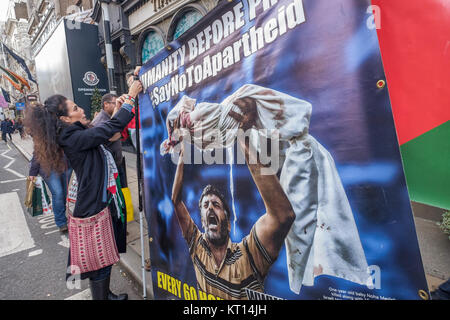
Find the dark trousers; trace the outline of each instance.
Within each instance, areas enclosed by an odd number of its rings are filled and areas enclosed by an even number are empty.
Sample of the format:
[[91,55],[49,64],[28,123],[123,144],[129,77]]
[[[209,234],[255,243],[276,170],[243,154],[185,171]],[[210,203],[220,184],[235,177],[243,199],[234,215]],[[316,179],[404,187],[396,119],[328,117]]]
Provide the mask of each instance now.
[[120,180],[121,187],[123,188],[127,187],[127,180],[125,164],[125,160],[123,159],[122,163],[119,165],[116,164],[117,167]]
[[98,270],[97,271],[96,275],[92,277],[90,277],[90,280],[94,281],[98,281],[103,280],[109,277],[111,273],[112,265],[111,265]]

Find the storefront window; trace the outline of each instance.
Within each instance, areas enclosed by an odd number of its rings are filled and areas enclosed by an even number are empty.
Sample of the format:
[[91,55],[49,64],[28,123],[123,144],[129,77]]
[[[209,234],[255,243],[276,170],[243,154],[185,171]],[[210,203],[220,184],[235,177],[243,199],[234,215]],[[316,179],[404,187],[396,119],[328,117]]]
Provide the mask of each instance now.
[[177,39],[180,36],[202,18],[202,16],[199,12],[195,10],[190,10],[192,11],[187,11],[178,21],[174,31],[173,38],[173,39]]
[[164,46],[164,42],[162,37],[157,33],[153,31],[151,31],[147,36],[144,42],[142,49],[142,64],[146,63],[149,59],[156,55]]

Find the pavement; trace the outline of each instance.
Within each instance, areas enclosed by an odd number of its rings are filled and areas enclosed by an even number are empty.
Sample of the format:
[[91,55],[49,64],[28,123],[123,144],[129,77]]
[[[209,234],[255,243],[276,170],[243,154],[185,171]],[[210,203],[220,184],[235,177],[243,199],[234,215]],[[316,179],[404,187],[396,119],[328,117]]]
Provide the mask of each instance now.
[[[437,224],[440,220],[444,210],[412,202],[412,206],[417,234],[428,285],[430,291],[434,290],[442,283],[450,278],[450,238],[442,232]],[[121,255],[120,265],[133,277],[142,292],[141,246],[139,227],[138,194],[138,186],[136,166],[136,155],[128,152],[123,152],[126,159],[128,186],[130,190],[132,198],[134,210],[134,219],[128,223],[127,249],[127,253]],[[21,141],[19,134],[13,134],[13,143],[17,148],[27,159],[31,159],[33,147],[31,137]],[[144,239],[144,258],[149,260],[149,238],[145,219],[143,219]],[[146,271],[146,289],[147,299],[153,299],[153,291],[150,271]]]
[[[31,216],[23,204],[26,196],[26,179],[29,169],[29,162],[13,145],[0,142],[0,149],[0,300],[91,300],[88,281],[80,281],[76,275],[72,277],[73,282],[65,282],[65,275],[69,244],[68,234],[60,232],[54,221],[54,216],[52,212],[45,213],[37,216]],[[130,300],[142,300],[142,293],[133,277],[120,264],[115,264],[112,269],[111,276],[111,290],[116,293],[127,293]]]
[[[141,258],[142,257],[140,227],[140,219],[138,197],[138,183],[136,167],[136,155],[128,152],[122,152],[126,160],[126,170],[128,185],[132,198],[134,213],[134,219],[128,222],[127,229],[127,252],[120,255],[120,260],[118,264],[130,275],[135,282],[141,296],[144,296],[143,287],[142,265]],[[12,142],[27,161],[31,161],[33,150],[33,144],[32,140],[29,136],[21,140],[19,133],[12,134]],[[144,258],[149,264],[149,242],[148,231],[145,217],[144,215],[143,222],[144,254]],[[148,270],[145,271],[146,287],[146,299],[153,299],[153,290],[151,272]],[[84,294],[90,294],[87,290]],[[83,298],[81,294],[79,297],[74,298]]]

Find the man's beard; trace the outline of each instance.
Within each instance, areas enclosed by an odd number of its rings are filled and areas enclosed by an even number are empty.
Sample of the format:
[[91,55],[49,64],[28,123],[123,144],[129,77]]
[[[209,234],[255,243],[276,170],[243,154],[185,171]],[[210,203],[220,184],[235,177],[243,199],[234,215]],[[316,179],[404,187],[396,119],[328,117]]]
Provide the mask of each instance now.
[[[219,230],[218,234],[213,232],[209,230],[208,225],[210,224],[205,225],[204,227],[206,231],[206,237],[209,242],[213,245],[218,247],[226,244],[228,240],[228,225],[227,220],[222,220],[219,226]],[[216,218],[218,221],[217,217],[216,215]]]

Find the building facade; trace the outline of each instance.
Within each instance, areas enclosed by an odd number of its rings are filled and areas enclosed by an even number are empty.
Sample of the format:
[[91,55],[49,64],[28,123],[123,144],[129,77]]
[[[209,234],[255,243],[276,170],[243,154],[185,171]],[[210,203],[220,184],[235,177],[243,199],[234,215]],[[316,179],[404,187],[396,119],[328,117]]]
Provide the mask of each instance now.
[[76,15],[77,19],[75,20],[89,23],[92,21],[89,17],[92,7],[92,0],[27,0],[27,6],[29,14],[28,27],[27,32],[31,39],[31,54],[33,59],[51,35],[62,18],[72,15]]
[[[99,46],[102,52],[101,61],[105,67],[112,69],[112,90],[119,94],[127,93],[126,74],[134,69],[136,65],[142,65],[154,56],[163,48],[191,27],[218,4],[220,0],[11,0],[7,21],[3,27],[4,40],[6,44],[24,58],[33,76],[36,77],[34,59],[54,31],[62,18],[70,16],[76,17],[74,21],[97,24],[99,28]],[[26,97],[17,92],[9,83],[0,80],[3,87],[12,93],[12,99],[22,103]],[[25,76],[22,69],[9,57],[5,55],[9,68],[20,75]],[[33,86],[29,92],[38,96],[38,87],[33,83],[29,84]],[[108,55],[105,43],[112,46],[112,54]],[[106,18],[108,27],[104,27]]]
[[[73,21],[93,22],[89,15],[92,13],[93,0],[9,0],[9,5],[6,20],[4,24],[0,26],[1,36],[1,41],[18,55],[24,59],[33,77],[37,82],[35,63],[34,58],[52,34],[62,17],[73,16]],[[9,111],[5,109],[9,117],[21,116],[22,112],[15,110],[15,103],[33,103],[39,101],[39,97],[38,84],[28,80],[31,88],[24,93],[21,93],[12,86],[7,80],[2,77],[0,81],[1,86],[10,94],[11,101]],[[28,79],[27,75],[21,66],[8,54],[1,52],[1,64],[12,71],[26,79]]]
[[189,0],[150,0],[137,1],[127,0],[123,5],[130,24],[130,31],[135,41],[138,63],[142,64],[146,62],[165,46],[177,38],[191,27],[218,4],[219,0],[199,0],[195,1]]
[[101,40],[99,44],[103,51],[103,62],[106,66],[106,56],[103,21],[102,3],[106,4],[109,12],[111,35],[111,42],[113,50],[114,66],[114,80],[118,95],[127,92],[125,80],[126,73],[133,70],[136,65],[142,65],[154,56],[163,48],[191,27],[218,4],[220,0],[95,0],[92,18],[98,23]]
[[[30,48],[31,40],[27,32],[29,14],[26,1],[24,0],[11,0],[7,10],[6,21],[0,26],[1,42],[16,54],[24,59],[33,77],[35,78],[35,70]],[[9,93],[10,101],[9,108],[2,110],[3,115],[13,119],[22,114],[21,110],[16,110],[16,103],[24,103],[27,95],[37,93],[37,85],[28,79],[27,74],[14,58],[2,50],[1,53],[0,64],[20,76],[28,80],[30,87],[25,93],[21,93],[12,86],[10,82],[3,77],[0,78],[0,86]]]

